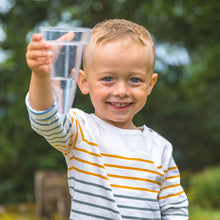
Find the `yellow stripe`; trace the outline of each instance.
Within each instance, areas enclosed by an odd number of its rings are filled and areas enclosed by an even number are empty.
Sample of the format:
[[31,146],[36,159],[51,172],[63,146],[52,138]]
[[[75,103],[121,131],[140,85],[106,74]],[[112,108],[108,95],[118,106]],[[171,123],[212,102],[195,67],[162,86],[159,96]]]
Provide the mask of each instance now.
[[[65,145],[51,145],[56,148],[57,147],[67,148],[69,145],[70,147],[69,142],[68,144],[64,146]],[[73,137],[73,133],[70,137],[71,139]]]
[[175,167],[171,167],[167,169],[170,170],[178,169],[176,165]]
[[134,190],[147,191],[148,192],[159,193],[159,191],[147,189],[145,188],[138,187],[124,186],[120,185],[110,184],[111,187],[120,188],[129,189]]
[[[67,151],[64,152],[64,156],[67,156],[70,151],[70,147],[73,145],[69,142],[68,144],[69,148],[68,147]],[[73,134],[69,137],[72,138],[73,138],[74,134],[74,131]]]
[[51,145],[56,148],[57,147],[67,148],[68,144],[66,145]]
[[164,175],[158,172],[152,170],[140,168],[132,167],[123,166],[111,164],[103,164],[107,167],[111,167],[123,169],[127,169],[139,171],[148,172],[156,174],[161,176],[165,176]]
[[76,145],[76,144],[78,137],[78,130],[77,121],[75,119],[76,127],[76,133],[73,145],[74,148]]
[[90,165],[99,167],[104,169],[106,168],[102,165],[101,165],[94,163],[81,159],[74,156],[73,156],[68,160],[73,160],[74,159],[83,163],[89,164]]
[[175,175],[177,176],[173,176],[167,177],[165,178],[164,181],[168,179],[171,179],[180,177],[180,175]]
[[169,170],[163,171],[166,173],[170,170],[174,170],[179,168],[176,166],[175,167],[171,167],[167,169]]
[[109,154],[101,153],[102,156],[116,158],[128,160],[133,160],[138,161],[145,162],[153,164],[155,163],[152,161],[139,158],[131,158],[117,155],[113,155]]
[[75,147],[74,146],[74,150],[80,151],[94,156],[102,158],[101,157],[101,156],[102,155],[98,154],[88,151],[87,150]]
[[71,167],[70,168],[69,166],[68,171],[73,170],[75,170],[81,173],[84,173],[85,174],[94,176],[99,177],[103,179],[109,180],[108,179],[108,177],[102,175],[87,171],[79,169],[73,166]]
[[183,191],[180,192],[175,194],[173,194],[161,197],[158,197],[159,200],[171,197],[177,196],[185,192]]
[[161,188],[161,190],[160,191],[170,188],[176,187],[181,185],[179,184],[175,184],[173,185],[168,186]]
[[82,137],[82,141],[85,142],[90,145],[98,147],[98,145],[96,143],[90,142],[86,139],[85,140],[84,135],[81,127],[80,124],[78,124],[80,129],[80,132]]
[[107,174],[109,178],[110,177],[119,178],[126,179],[137,180],[149,182],[156,184],[161,185],[161,183],[151,180],[143,178],[135,177],[122,176],[118,175],[111,174]]
[[[76,132],[73,144],[73,148],[75,146],[77,141],[78,135],[78,129],[76,125],[76,130],[77,128]],[[67,156],[69,152],[69,149],[67,153],[64,153],[64,156]],[[71,139],[74,135],[74,131],[73,133],[70,137]],[[71,119],[72,123],[74,120],[72,117]],[[77,126],[77,122],[76,120],[76,124]],[[68,143],[68,145],[69,145],[69,144]]]
[[67,154],[68,154],[69,150],[69,148],[61,149],[63,148],[56,147],[57,150],[61,151],[64,155]]
[[[51,145],[56,148],[57,147],[67,148],[69,145],[70,147],[69,142],[68,144],[64,146],[65,145]],[[75,144],[78,134],[78,130],[77,133],[75,137],[74,144]],[[72,135],[70,135],[70,137],[71,139],[74,135],[74,131]],[[73,118],[70,119],[73,121]]]
[[98,147],[98,145],[96,143],[90,142],[86,139],[85,138],[80,124],[75,112],[73,112],[75,115],[78,123],[77,123],[80,130],[81,135],[83,143],[84,142],[85,142],[90,145]]

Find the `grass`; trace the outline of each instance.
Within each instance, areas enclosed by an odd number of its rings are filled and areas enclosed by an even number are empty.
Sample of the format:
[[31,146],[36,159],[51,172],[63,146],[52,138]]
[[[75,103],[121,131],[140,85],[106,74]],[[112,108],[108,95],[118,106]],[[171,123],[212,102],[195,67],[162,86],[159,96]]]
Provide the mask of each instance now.
[[0,206],[0,220],[60,220],[64,220],[64,219],[60,217],[57,213],[55,213],[52,219],[50,218],[51,219],[44,218],[38,219],[34,217],[35,209],[35,208],[34,204],[18,204],[14,205]]
[[220,218],[220,210],[218,209],[204,208],[194,205],[190,205],[189,210],[190,220],[219,220]]
[[[18,204],[20,205],[15,205],[5,206],[7,207],[0,206],[0,220],[36,220],[36,218],[34,218],[34,205],[32,204]],[[220,210],[216,209],[212,209],[202,208],[198,206],[191,204],[189,209],[190,215],[190,220],[219,220],[220,218]],[[64,220],[58,214],[54,214],[53,220]],[[45,219],[37,219],[40,220],[50,220],[52,219],[47,219],[43,218]]]

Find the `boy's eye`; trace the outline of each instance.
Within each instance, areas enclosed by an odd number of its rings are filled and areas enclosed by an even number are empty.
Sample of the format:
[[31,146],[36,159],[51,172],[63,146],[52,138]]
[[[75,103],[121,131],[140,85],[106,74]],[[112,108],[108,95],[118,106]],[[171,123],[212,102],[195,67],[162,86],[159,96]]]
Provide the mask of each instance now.
[[137,78],[131,78],[131,80],[129,80],[133,83],[139,83],[141,80]]
[[107,82],[113,81],[113,78],[111,77],[105,77],[103,80]]

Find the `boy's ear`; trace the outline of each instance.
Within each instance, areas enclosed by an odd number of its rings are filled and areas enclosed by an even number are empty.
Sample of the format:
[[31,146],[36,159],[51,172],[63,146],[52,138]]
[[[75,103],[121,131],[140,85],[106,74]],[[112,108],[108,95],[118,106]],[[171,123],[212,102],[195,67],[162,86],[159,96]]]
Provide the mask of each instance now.
[[157,73],[153,73],[151,77],[147,91],[147,95],[150,95],[153,88],[157,81],[158,75]]
[[89,93],[88,84],[88,83],[85,72],[84,71],[80,69],[78,79],[78,85],[80,89],[80,91],[83,92],[81,93],[85,95]]

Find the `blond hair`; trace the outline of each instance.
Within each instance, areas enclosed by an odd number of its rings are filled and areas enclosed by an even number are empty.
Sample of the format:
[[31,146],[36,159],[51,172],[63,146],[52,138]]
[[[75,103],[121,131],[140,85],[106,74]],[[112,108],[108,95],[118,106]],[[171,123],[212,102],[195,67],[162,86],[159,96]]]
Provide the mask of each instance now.
[[98,23],[92,30],[91,40],[90,44],[85,47],[84,52],[83,64],[84,68],[87,66],[87,63],[89,59],[89,49],[93,46],[91,45],[99,46],[103,45],[111,41],[128,38],[130,38],[144,46],[149,47],[151,48],[153,57],[152,58],[152,66],[154,69],[155,57],[155,48],[153,40],[150,33],[149,32],[146,28],[133,22],[123,19],[111,19]]

